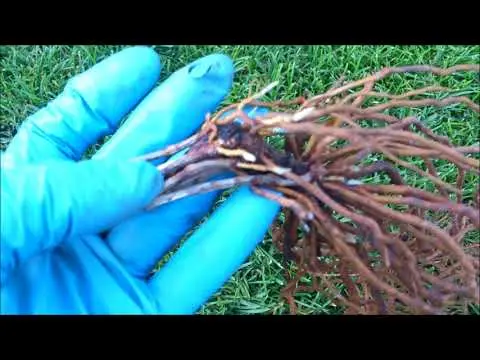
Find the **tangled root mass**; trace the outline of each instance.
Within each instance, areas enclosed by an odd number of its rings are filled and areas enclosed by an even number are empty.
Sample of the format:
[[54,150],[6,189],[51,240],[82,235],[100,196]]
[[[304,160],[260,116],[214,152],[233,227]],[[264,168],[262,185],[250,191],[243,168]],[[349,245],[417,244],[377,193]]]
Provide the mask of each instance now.
[[[473,196],[465,196],[464,185],[467,176],[479,177],[478,145],[457,147],[446,137],[438,135],[426,126],[424,120],[416,116],[399,117],[392,115],[394,108],[414,109],[430,105],[438,109],[448,106],[466,106],[477,115],[480,107],[465,96],[451,96],[437,99],[425,95],[449,90],[438,86],[429,86],[398,95],[376,92],[374,88],[379,81],[394,74],[427,72],[439,76],[468,71],[479,72],[479,65],[458,65],[445,69],[428,66],[410,66],[384,69],[368,77],[349,83],[338,82],[326,92],[306,99],[302,97],[289,101],[263,102],[259,100],[276,84],[271,85],[241,102],[225,107],[213,116],[207,116],[201,129],[191,137],[179,143],[140,158],[150,160],[171,155],[188,147],[188,152],[182,157],[157,166],[166,176],[165,189],[152,203],[151,208],[194,194],[248,184],[255,193],[279,203],[284,213],[272,225],[273,241],[287,261],[294,263],[298,270],[281,292],[289,304],[292,313],[296,313],[295,294],[299,291],[320,291],[345,306],[347,314],[442,314],[452,305],[479,302],[479,277],[478,240],[466,241],[479,231],[479,193],[477,188]],[[451,166],[456,175],[456,181],[448,184],[439,173],[438,166]],[[268,138],[283,137],[282,146],[270,146]],[[270,110],[262,115],[252,116],[252,108],[261,107]],[[226,179],[211,181],[215,175],[228,172],[234,175]],[[377,105],[365,105],[373,97],[387,100]],[[301,280],[307,274],[312,280],[307,284],[302,284]]]

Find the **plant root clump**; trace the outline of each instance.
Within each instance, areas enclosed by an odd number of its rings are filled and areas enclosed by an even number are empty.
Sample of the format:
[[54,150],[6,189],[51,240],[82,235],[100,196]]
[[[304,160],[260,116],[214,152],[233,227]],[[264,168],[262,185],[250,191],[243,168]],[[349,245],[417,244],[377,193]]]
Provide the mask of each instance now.
[[[246,184],[258,195],[279,203],[283,212],[272,225],[273,242],[286,260],[297,267],[296,277],[286,274],[288,282],[282,292],[292,313],[296,313],[295,294],[300,291],[322,292],[349,314],[446,314],[451,307],[479,302],[479,190],[465,191],[465,181],[479,181],[479,143],[456,147],[448,137],[442,136],[429,129],[421,116],[400,114],[426,107],[441,108],[461,105],[478,117],[479,106],[466,96],[427,97],[449,90],[438,86],[430,86],[395,95],[376,91],[375,87],[383,78],[411,73],[426,73],[442,77],[463,72],[480,72],[479,65],[458,65],[447,69],[421,65],[386,68],[372,75],[350,83],[339,81],[323,94],[286,101],[260,101],[277,83],[272,84],[241,102],[223,108],[213,116],[209,114],[200,130],[188,139],[137,159],[146,160],[164,158],[184,150],[185,155],[157,166],[166,178],[164,191],[151,204],[151,208],[192,195]],[[226,179],[211,181],[217,174],[232,174]],[[301,284],[307,274],[311,279],[308,284]],[[259,114],[255,109],[268,109]]]

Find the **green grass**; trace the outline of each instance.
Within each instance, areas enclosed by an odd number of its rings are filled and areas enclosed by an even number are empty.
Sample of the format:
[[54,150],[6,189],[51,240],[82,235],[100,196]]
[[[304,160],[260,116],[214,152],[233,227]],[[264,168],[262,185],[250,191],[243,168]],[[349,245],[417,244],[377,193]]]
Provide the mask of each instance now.
[[[480,46],[178,46],[170,47],[156,46],[164,62],[163,79],[177,69],[202,56],[215,52],[222,52],[234,58],[236,68],[235,83],[226,103],[237,101],[248,95],[249,90],[256,90],[275,80],[279,80],[281,84],[269,94],[270,98],[293,98],[300,95],[309,95],[325,91],[337,79],[343,75],[349,80],[357,79],[386,66],[395,66],[411,64],[430,64],[445,67],[463,63],[478,63],[480,59]],[[0,149],[5,149],[19,124],[29,115],[44,105],[61,91],[68,78],[86,69],[107,56],[122,48],[121,46],[29,46],[7,47],[0,47]],[[199,312],[207,314],[285,314],[289,309],[280,297],[280,289],[285,285],[283,277],[284,272],[280,254],[272,247],[270,235],[267,234],[264,242],[228,282]],[[437,113],[434,108],[414,109],[415,113],[437,133],[449,136],[456,145],[468,145],[478,142],[479,122],[465,107],[459,106]],[[439,78],[428,75],[394,76],[382,82],[377,90],[397,93],[432,84]],[[320,294],[301,294],[297,299],[300,312],[304,314],[333,314],[342,313],[340,309]],[[439,79],[438,84],[460,90],[454,94],[470,96],[477,103],[480,99],[478,76],[463,73],[444,79]],[[466,189],[468,195],[472,193],[474,179],[469,177]],[[445,166],[441,170],[443,175],[451,180],[452,170]]]

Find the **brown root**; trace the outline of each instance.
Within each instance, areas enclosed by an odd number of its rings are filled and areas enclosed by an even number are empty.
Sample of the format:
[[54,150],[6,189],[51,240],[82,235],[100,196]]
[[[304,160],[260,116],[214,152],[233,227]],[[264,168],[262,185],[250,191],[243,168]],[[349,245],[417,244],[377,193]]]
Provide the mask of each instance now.
[[[229,188],[242,184],[250,184],[254,193],[280,203],[286,216],[284,223],[274,222],[273,242],[284,255],[286,261],[294,261],[299,271],[282,292],[292,312],[296,312],[295,295],[296,291],[321,291],[346,308],[347,313],[368,314],[438,314],[447,312],[449,307],[467,302],[479,304],[479,274],[478,243],[469,244],[465,239],[471,232],[479,230],[479,192],[474,193],[472,201],[466,199],[463,187],[468,176],[479,176],[478,145],[454,146],[449,138],[433,133],[418,116],[398,118],[389,109],[401,107],[409,109],[426,106],[438,108],[460,104],[477,114],[480,107],[468,98],[451,96],[441,99],[409,99],[426,93],[449,90],[438,86],[429,86],[402,94],[393,95],[374,91],[375,84],[386,76],[411,72],[428,72],[442,77],[461,71],[479,72],[479,65],[459,65],[446,69],[422,65],[383,69],[375,74],[351,83],[338,82],[327,92],[308,99],[300,98],[287,102],[266,103],[259,100],[272,86],[238,104],[233,104],[206,118],[201,131],[184,141],[138,159],[151,160],[170,155],[188,147],[188,152],[182,158],[157,166],[166,176],[166,187],[149,208],[204,192]],[[435,165],[439,160],[455,167],[458,175],[455,183],[448,183]],[[270,107],[271,113],[254,117],[243,110],[246,105]],[[280,149],[269,146],[265,139],[272,135],[285,136],[285,146]],[[363,106],[370,97],[386,98],[387,102],[372,106]],[[299,286],[300,278],[306,274],[312,276],[312,287]],[[209,180],[214,176],[227,170],[233,174],[230,178],[214,181]],[[375,126],[363,126],[364,119]],[[359,86],[360,91],[346,94]]]

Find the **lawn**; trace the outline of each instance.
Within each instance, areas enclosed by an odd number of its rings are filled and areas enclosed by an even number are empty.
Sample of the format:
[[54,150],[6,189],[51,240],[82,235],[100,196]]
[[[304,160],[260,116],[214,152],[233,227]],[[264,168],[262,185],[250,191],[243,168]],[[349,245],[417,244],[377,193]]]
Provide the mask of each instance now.
[[[348,80],[358,79],[383,67],[413,64],[429,64],[444,67],[465,63],[480,63],[480,46],[172,46],[155,46],[164,61],[163,79],[179,68],[204,55],[216,52],[225,53],[234,59],[236,70],[234,86],[225,103],[237,101],[248,95],[250,88],[256,90],[275,80],[279,80],[279,85],[269,94],[273,98],[292,98],[302,95],[323,92],[342,75]],[[122,48],[118,46],[2,46],[0,51],[0,148],[5,149],[20,123],[30,114],[37,110],[59,93],[69,78]],[[230,280],[200,311],[204,314],[282,314],[288,312],[288,308],[280,296],[280,290],[284,286],[282,262],[267,233],[264,241]],[[479,121],[465,107],[460,106],[453,110],[449,108],[437,115],[433,108],[418,109],[417,114],[436,132],[450,137],[456,145],[471,145],[478,141]],[[398,93],[433,84],[436,77],[429,75],[416,75],[404,77],[395,76],[383,82],[377,90]],[[478,79],[474,74],[460,74],[439,81],[440,85],[458,89],[455,95],[466,95],[478,103],[480,99],[480,89]],[[300,312],[304,314],[336,314],[342,311],[320,294],[301,294],[297,300]],[[474,187],[471,178],[467,185],[467,193]]]

